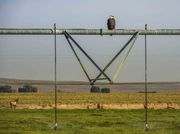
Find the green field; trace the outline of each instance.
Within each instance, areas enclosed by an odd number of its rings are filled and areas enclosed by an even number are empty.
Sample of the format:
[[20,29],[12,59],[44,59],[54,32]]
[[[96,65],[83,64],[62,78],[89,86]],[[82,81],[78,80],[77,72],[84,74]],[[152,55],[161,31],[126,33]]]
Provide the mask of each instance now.
[[[141,134],[145,133],[144,130],[144,110],[58,110],[58,127],[56,132],[53,130],[54,124],[54,110],[35,110],[19,109],[15,110],[5,109],[0,109],[0,133],[3,134],[52,134],[57,133],[62,134]],[[149,126],[150,128],[147,134],[180,134],[180,110],[173,110],[167,109],[165,110],[150,110],[148,113]]]
[[[41,105],[45,106],[54,104],[54,93],[0,93],[0,134],[52,134],[56,133],[61,134],[141,134],[145,133],[144,130],[144,109],[134,110],[121,110],[89,109],[79,110],[81,109],[66,110],[58,109],[58,127],[57,131],[54,131],[54,111],[52,106],[49,110],[41,109],[18,109],[20,105]],[[58,95],[58,104],[86,104],[91,103],[110,104],[133,103],[144,103],[144,93],[112,93],[108,94],[88,93],[61,93],[61,91]],[[163,109],[159,110],[149,109],[148,116],[148,120],[150,129],[146,134],[180,134],[180,109]],[[161,104],[166,103],[174,103],[179,105],[180,101],[180,92],[175,92],[169,93],[148,93],[148,102]],[[8,103],[16,98],[20,98],[16,109],[11,110]]]

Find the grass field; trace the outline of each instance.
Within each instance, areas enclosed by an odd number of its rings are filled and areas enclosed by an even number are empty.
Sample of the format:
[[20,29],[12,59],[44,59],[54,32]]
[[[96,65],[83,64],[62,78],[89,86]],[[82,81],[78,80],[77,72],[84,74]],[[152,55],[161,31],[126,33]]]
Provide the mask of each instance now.
[[[54,93],[41,93],[0,93],[0,134],[52,134],[56,133],[65,134],[141,134],[145,133],[144,130],[144,109],[134,110],[124,110],[100,109],[102,110],[94,109],[86,109],[82,110],[78,109],[66,110],[58,110],[58,128],[56,132],[53,130],[54,126],[54,113],[53,106],[48,109],[15,109],[11,110],[9,107],[9,102],[15,98],[19,98],[17,108],[21,105],[45,105],[54,105]],[[112,93],[108,94],[86,93],[58,93],[58,104],[84,104],[91,103],[110,104],[133,103],[144,103],[144,93]],[[149,109],[148,116],[150,130],[146,133],[151,134],[180,134],[180,109],[162,109],[157,110]],[[171,103],[180,104],[180,92],[162,93],[148,93],[148,99],[149,103],[156,103],[160,104],[167,103]]]
[[[63,104],[74,104],[93,103],[111,104],[114,103],[143,103],[144,101],[144,93],[107,93],[109,94],[103,93],[65,93],[61,92],[63,93],[58,93],[58,103]],[[41,92],[39,93],[0,93],[0,105],[7,104],[9,105],[9,102],[16,98],[19,98],[19,103],[22,104],[54,104],[54,93],[49,93]],[[151,103],[167,103],[171,102],[172,103],[180,103],[180,92],[161,92],[159,93],[148,93],[148,101]]]
[[[91,109],[97,108],[97,104],[99,104],[105,109],[143,109],[144,103],[144,93],[103,93],[66,93],[60,92],[59,94],[58,92],[58,97],[57,102],[58,108],[65,109],[87,109],[88,107]],[[50,93],[41,92],[37,93],[0,93],[0,108],[8,108],[10,107],[9,102],[15,100],[13,99],[19,98],[18,104],[17,105],[17,109],[53,109],[54,105],[54,93]],[[167,108],[180,109],[180,92],[173,92],[169,93],[165,92],[162,92],[158,93],[148,93],[148,100],[149,108],[156,109],[162,109]]]
[[[19,109],[15,110],[5,109],[0,109],[0,133],[3,134],[52,134],[56,133],[63,134],[141,134],[145,133],[144,130],[144,110],[58,110],[58,128],[56,132],[53,130],[54,126],[54,110],[25,110]],[[150,110],[148,113],[149,126],[150,128],[147,134],[180,134],[180,114],[179,110],[171,110],[165,109],[167,110]]]

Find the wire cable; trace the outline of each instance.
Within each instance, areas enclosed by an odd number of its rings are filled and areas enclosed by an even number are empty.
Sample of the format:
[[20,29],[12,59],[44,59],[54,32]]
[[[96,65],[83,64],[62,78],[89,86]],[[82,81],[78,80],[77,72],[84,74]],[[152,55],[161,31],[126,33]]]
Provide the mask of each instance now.
[[134,45],[137,38],[139,34],[140,33],[138,33],[135,38],[134,41],[133,41],[125,55],[125,56],[120,63],[117,68],[115,72],[112,80],[113,80],[114,83],[116,81],[119,74],[128,56],[131,50]]
[[[147,92],[147,35],[145,35],[145,107],[144,105],[145,109],[145,131],[149,130],[148,129],[148,107]],[[145,24],[145,30],[147,30],[147,24]]]

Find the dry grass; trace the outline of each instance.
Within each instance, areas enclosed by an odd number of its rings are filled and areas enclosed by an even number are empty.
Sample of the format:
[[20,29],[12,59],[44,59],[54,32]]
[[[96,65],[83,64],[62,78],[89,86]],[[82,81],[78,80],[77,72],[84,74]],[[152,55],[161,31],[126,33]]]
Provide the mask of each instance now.
[[[87,105],[91,104],[92,105],[100,104],[104,106],[104,108],[121,109],[122,107],[131,108],[135,107],[139,108],[143,108],[144,98],[144,94],[142,93],[111,93],[107,94],[97,93],[58,93],[58,105],[60,108],[65,107],[69,109],[68,107],[73,107],[73,105],[77,108],[83,107],[83,109],[87,107]],[[15,99],[15,98],[19,98],[19,107],[24,108],[32,107],[39,108],[49,108],[53,107],[54,103],[54,93],[1,93],[0,96],[0,107],[9,107],[9,102]],[[177,92],[173,93],[149,93],[148,96],[148,102],[150,103],[149,107],[155,108],[156,107],[168,108],[168,105],[171,109],[171,105],[173,107],[179,107],[180,105],[180,92]],[[91,106],[94,107],[96,106]]]

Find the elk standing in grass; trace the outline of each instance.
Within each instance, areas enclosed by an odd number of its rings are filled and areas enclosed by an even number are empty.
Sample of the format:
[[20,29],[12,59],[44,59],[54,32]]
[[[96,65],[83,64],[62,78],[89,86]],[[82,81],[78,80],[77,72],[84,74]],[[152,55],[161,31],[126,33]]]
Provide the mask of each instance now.
[[97,105],[97,109],[103,109],[103,106],[98,103]]
[[18,100],[20,99],[19,98],[15,99],[15,100],[10,102],[10,106],[12,110],[14,108],[15,110]]

